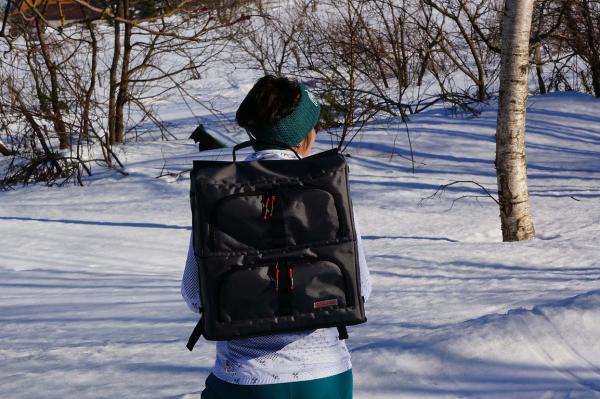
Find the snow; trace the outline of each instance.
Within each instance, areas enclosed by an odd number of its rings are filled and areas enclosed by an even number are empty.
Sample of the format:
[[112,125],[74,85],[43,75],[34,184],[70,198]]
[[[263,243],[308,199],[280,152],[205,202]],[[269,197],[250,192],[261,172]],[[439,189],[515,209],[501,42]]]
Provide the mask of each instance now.
[[[502,315],[488,315],[477,319],[441,327],[418,337],[404,338],[400,345],[373,343],[354,349],[360,353],[368,353],[371,359],[378,359],[369,366],[369,377],[374,391],[383,393],[377,397],[429,397],[544,398],[548,397],[565,398],[597,398],[600,385],[600,343],[597,339],[600,330],[600,326],[597,322],[600,315],[600,290],[548,305],[535,306],[533,310],[517,309]],[[403,381],[401,388],[396,385],[395,381]],[[365,391],[365,397],[372,396]]]
[[[578,93],[560,93],[530,98],[528,113],[528,147],[529,181],[537,240],[502,244],[497,205],[489,198],[456,198],[483,194],[477,186],[466,182],[452,186],[440,198],[428,199],[439,186],[456,180],[477,182],[495,194],[494,154],[495,104],[483,106],[481,116],[474,118],[437,108],[411,118],[409,125],[416,163],[413,175],[404,126],[395,119],[371,122],[351,146],[351,185],[375,289],[367,306],[368,324],[349,328],[357,398],[600,398],[600,100]],[[157,106],[178,140],[160,141],[150,138],[120,148],[120,156],[127,165],[128,177],[97,168],[85,187],[46,188],[39,184],[0,193],[0,397],[10,399],[40,398],[198,398],[214,359],[214,343],[201,340],[192,354],[184,346],[196,320],[178,295],[190,231],[189,176],[155,178],[163,171],[184,172],[199,155],[189,136],[199,121],[232,143],[244,138],[231,121],[235,107],[255,78],[245,70],[221,80],[210,76],[194,90],[211,98],[223,114],[216,116],[197,108],[195,117],[174,100]],[[329,148],[329,138],[320,132],[318,149]],[[203,155],[212,159],[225,159],[225,150]]]

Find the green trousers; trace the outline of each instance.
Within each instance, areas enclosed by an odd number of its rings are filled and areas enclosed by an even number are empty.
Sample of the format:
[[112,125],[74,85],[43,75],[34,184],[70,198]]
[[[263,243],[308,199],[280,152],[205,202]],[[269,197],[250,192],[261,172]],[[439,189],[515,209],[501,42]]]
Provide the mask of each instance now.
[[211,374],[208,377],[206,381],[206,387],[201,395],[201,399],[352,399],[353,384],[352,369],[343,373],[329,377],[314,380],[294,382],[263,385],[239,385],[233,384],[223,381]]

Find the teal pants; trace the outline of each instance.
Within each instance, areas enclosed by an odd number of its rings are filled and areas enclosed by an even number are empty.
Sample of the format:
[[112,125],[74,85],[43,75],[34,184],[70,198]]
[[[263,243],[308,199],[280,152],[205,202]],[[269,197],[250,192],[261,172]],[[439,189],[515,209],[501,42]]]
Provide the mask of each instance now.
[[201,399],[352,399],[353,384],[352,369],[343,373],[329,377],[314,380],[264,385],[239,385],[233,384],[223,381],[211,374],[208,377],[206,381],[206,387],[202,393]]

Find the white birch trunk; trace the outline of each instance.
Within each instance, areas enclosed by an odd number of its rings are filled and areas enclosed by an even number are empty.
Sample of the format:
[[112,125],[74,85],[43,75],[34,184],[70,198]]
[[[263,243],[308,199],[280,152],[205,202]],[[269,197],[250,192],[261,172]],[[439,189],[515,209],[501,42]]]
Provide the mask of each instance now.
[[528,193],[525,136],[526,109],[528,92],[529,42],[534,0],[506,0],[503,25],[499,106],[497,122],[496,145],[496,166],[499,196],[501,225],[504,241],[516,241],[532,239],[535,235],[530,209]]

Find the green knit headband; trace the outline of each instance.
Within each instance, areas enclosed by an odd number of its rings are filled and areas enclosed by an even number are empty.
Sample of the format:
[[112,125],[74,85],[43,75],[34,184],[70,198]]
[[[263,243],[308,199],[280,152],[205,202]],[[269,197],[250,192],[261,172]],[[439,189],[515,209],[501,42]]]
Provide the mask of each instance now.
[[294,147],[298,145],[310,132],[316,125],[319,119],[320,111],[320,106],[313,94],[309,92],[303,84],[300,84],[301,98],[295,110],[290,114],[278,121],[275,125],[267,127],[254,127],[248,129],[249,133],[258,140],[262,140],[268,142],[279,142]]

